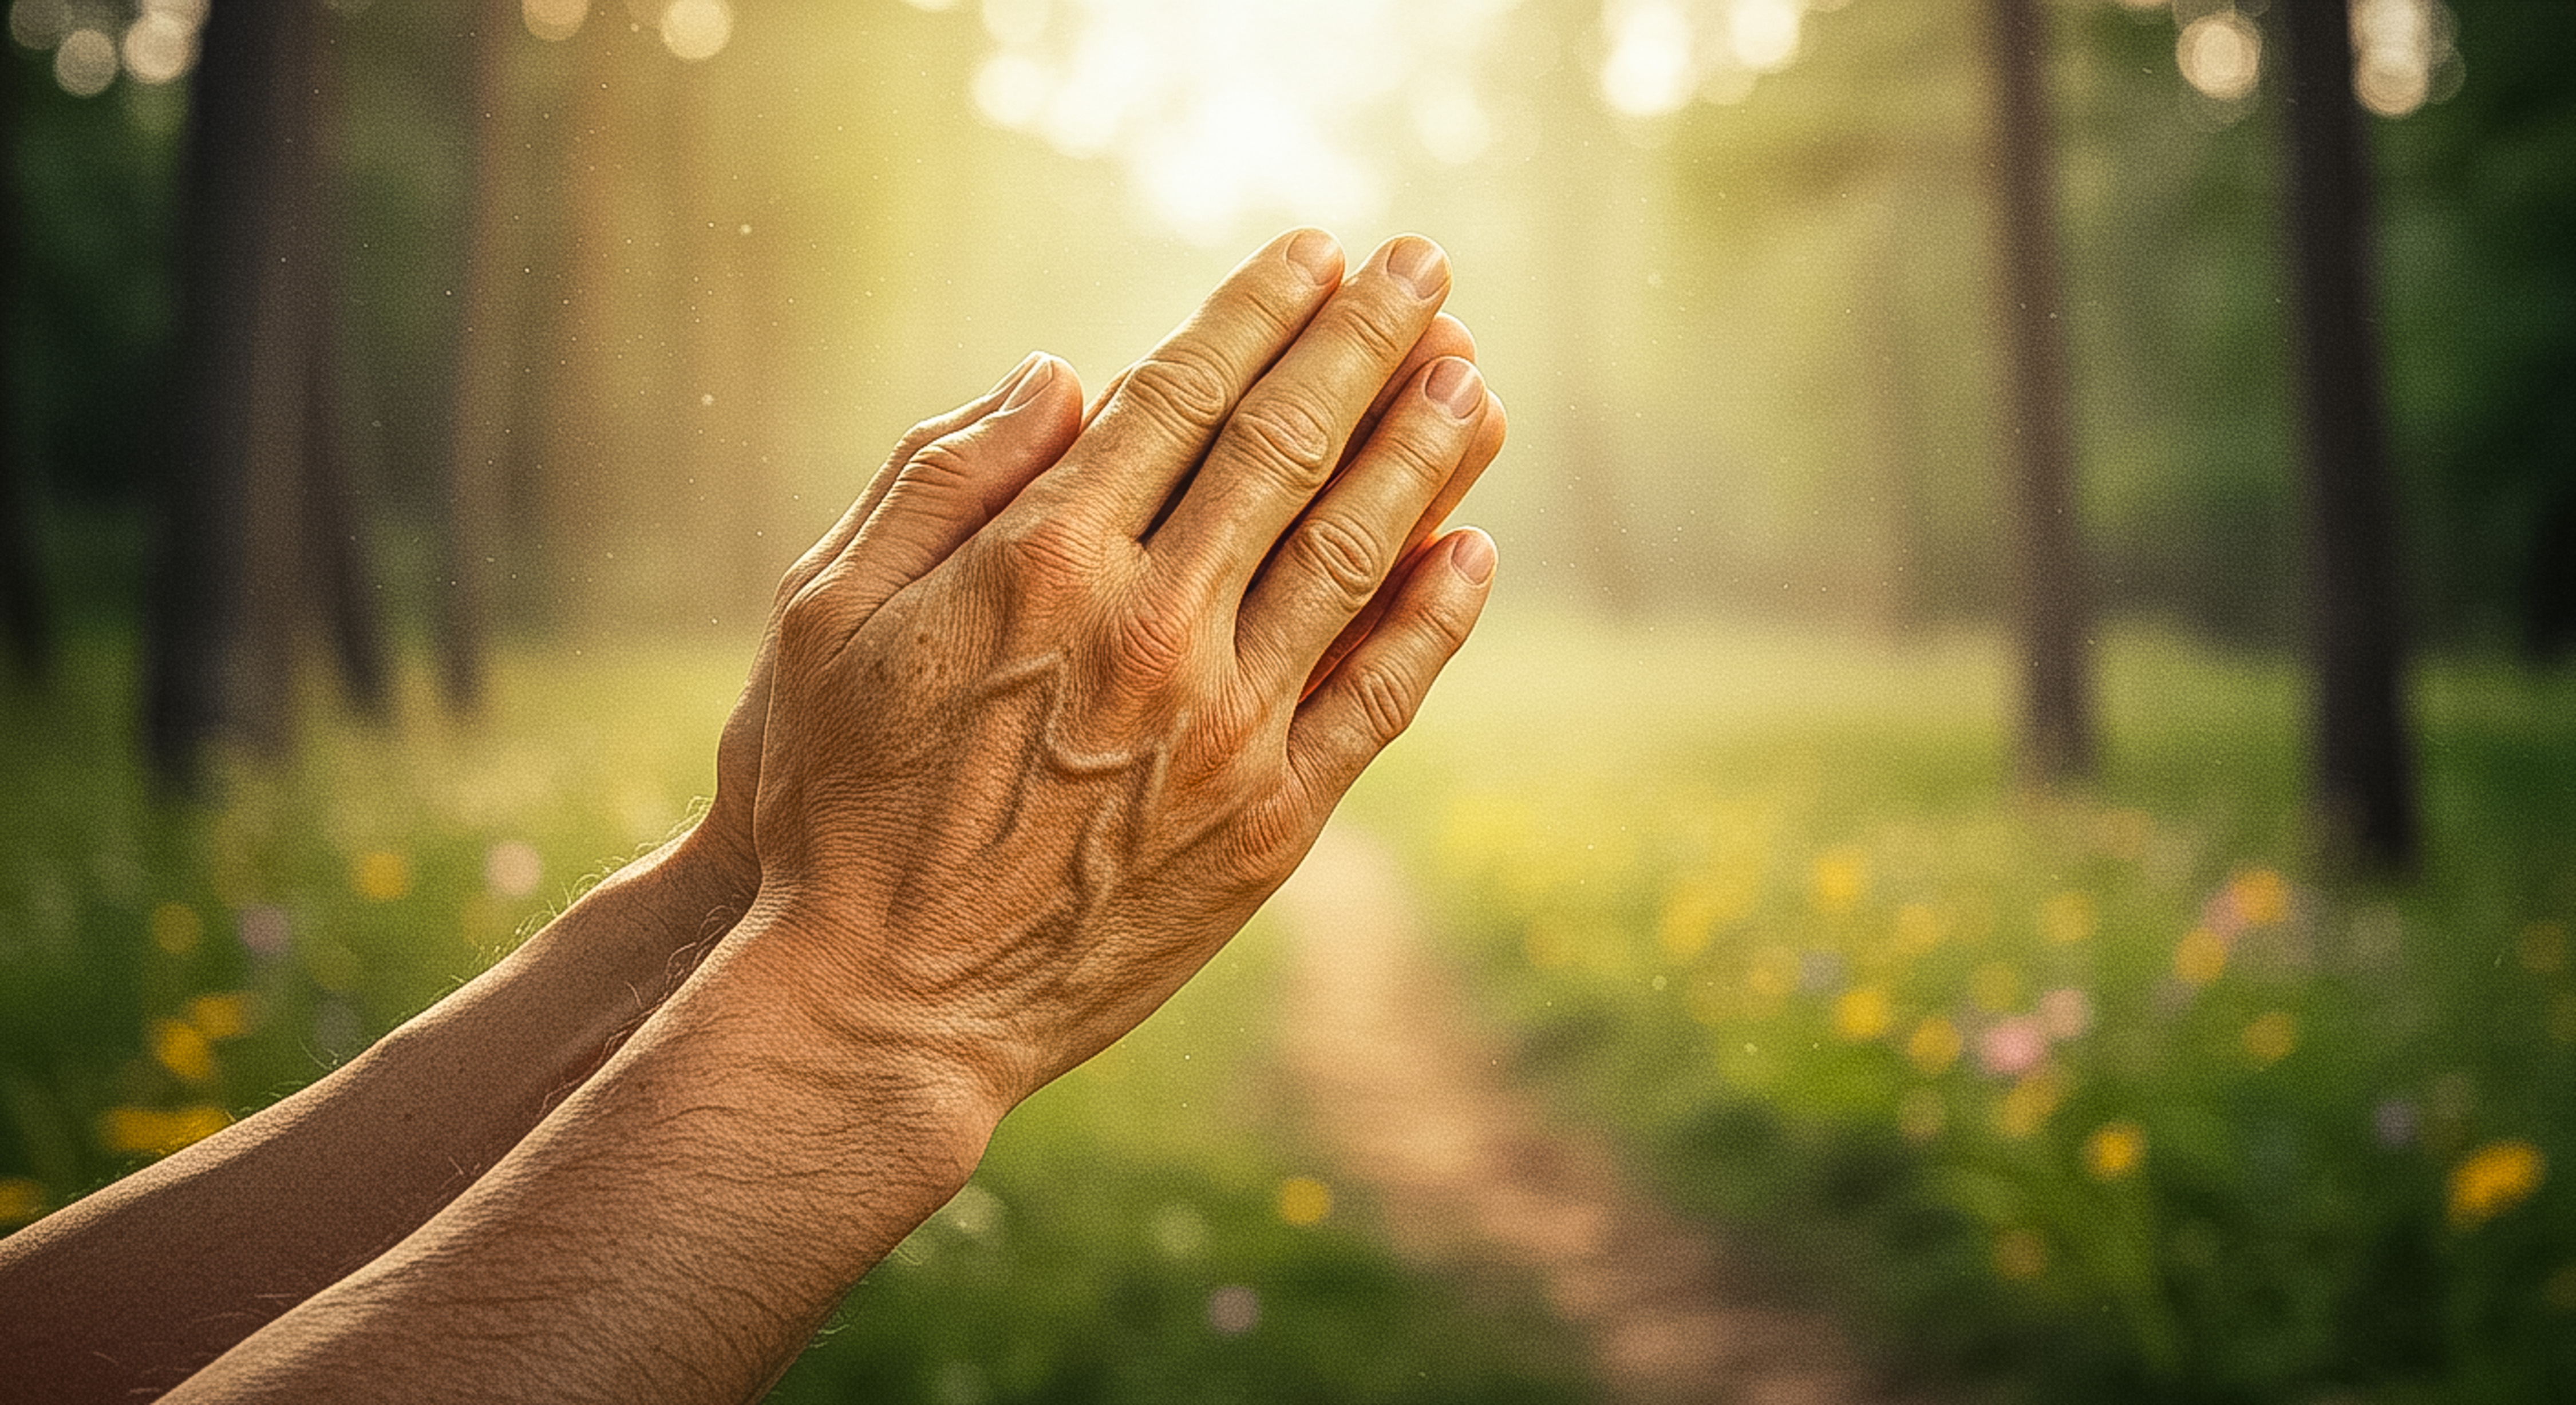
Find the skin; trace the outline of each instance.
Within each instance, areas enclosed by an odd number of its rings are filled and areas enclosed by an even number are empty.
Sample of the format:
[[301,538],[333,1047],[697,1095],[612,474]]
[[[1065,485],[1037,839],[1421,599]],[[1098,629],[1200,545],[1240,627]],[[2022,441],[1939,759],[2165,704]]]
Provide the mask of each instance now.
[[1339,249],[1317,231],[1295,231],[1246,261],[1187,324],[1086,410],[1071,367],[1035,356],[981,400],[914,430],[840,522],[788,575],[742,700],[719,742],[718,797],[698,829],[612,879],[494,970],[313,1088],[0,1243],[0,1385],[58,1400],[132,1398],[187,1378],[170,1399],[749,1399],[773,1381],[852,1282],[961,1185],[1004,1112],[1137,1023],[1204,963],[1297,863],[1349,781],[1405,724],[1486,597],[1493,550],[1480,533],[1431,534],[1501,445],[1502,413],[1475,373],[1463,327],[1436,315],[1448,265],[1428,241],[1398,240],[1345,280]]

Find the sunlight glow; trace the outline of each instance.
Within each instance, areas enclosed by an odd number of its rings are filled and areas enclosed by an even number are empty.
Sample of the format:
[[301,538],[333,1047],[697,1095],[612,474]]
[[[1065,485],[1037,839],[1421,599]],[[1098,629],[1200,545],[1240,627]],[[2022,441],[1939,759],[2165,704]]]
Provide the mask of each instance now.
[[116,43],[106,34],[96,29],[82,28],[65,36],[55,55],[54,70],[57,82],[67,92],[81,97],[95,96],[112,83],[118,71],[119,61]]
[[522,15],[524,24],[531,34],[540,40],[557,41],[568,39],[579,30],[585,19],[588,7],[587,0],[522,0]]
[[1392,164],[1367,124],[1386,117],[1408,125],[1431,160],[1454,165],[1476,161],[1491,145],[1491,123],[1467,76],[1496,21],[1515,0],[985,0],[979,0],[980,23],[995,46],[971,80],[975,108],[996,127],[1033,134],[1069,156],[1118,158],[1149,213],[1195,242],[1224,243],[1255,215],[1329,223],[1365,221],[1383,206]]
[[1609,49],[1599,77],[1602,97],[1613,109],[1634,117],[1653,117],[1676,111],[1696,96],[1712,102],[1731,103],[1748,96],[1755,78],[1787,68],[1799,50],[1807,11],[1834,7],[1811,0],[1605,0],[1603,18]]
[[2383,117],[2402,117],[2455,91],[2461,64],[2453,42],[2457,24],[2447,8],[2434,0],[2354,0],[2351,11],[2355,56],[2354,93],[2369,110]]
[[2253,23],[2229,9],[2199,17],[2184,27],[2177,40],[2176,59],[2184,78],[2203,95],[2221,102],[2236,102],[2252,94],[2260,74],[2261,38]]
[[721,52],[730,40],[733,27],[733,12],[726,0],[674,0],[662,13],[660,32],[665,45],[674,56],[684,61],[703,61]]

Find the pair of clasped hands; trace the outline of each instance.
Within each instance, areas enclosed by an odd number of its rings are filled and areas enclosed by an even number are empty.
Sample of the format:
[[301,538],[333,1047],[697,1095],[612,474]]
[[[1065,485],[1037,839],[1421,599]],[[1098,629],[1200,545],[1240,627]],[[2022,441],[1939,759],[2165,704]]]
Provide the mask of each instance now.
[[1072,367],[1036,354],[982,398],[910,432],[857,501],[784,581],[748,686],[719,743],[717,798],[695,829],[603,882],[493,969],[298,1094],[0,1241],[0,1399],[743,1401],[772,1384],[851,1283],[965,1183],[1006,1111],[1137,1024],[1210,959],[1299,862],[1347,786],[1406,725],[1486,601],[1496,556],[1482,532],[1437,527],[1501,447],[1505,423],[1462,326],[1440,313],[1451,269],[1429,240],[1397,238],[1352,272],[1329,235],[1302,229],[1262,248],[1088,408]]

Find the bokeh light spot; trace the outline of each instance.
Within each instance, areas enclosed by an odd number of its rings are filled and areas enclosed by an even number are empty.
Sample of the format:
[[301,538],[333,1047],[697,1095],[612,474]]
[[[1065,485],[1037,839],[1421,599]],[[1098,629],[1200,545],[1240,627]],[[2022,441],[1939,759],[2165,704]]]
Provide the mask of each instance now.
[[2115,1121],[2098,1128],[2086,1141],[2083,1152],[2086,1169],[2097,1178],[2106,1181],[2123,1178],[2135,1171],[2143,1161],[2146,1145],[2143,1133],[2133,1122]]
[[568,39],[580,29],[587,15],[588,0],[522,0],[522,21],[531,34],[540,39],[552,42]]
[[680,60],[694,62],[712,58],[727,46],[733,30],[734,18],[731,6],[724,0],[674,0],[662,13],[660,32],[666,48]]
[[2298,1030],[2295,1018],[2287,1011],[2272,1011],[2256,1018],[2243,1031],[2241,1041],[2246,1054],[2259,1064],[2268,1066],[2288,1056],[2298,1045]]
[[23,1177],[0,1178],[0,1227],[11,1227],[39,1218],[48,1209],[48,1198],[44,1188],[39,1182]]
[[1992,1261],[1999,1276],[2011,1281],[2027,1281],[2035,1278],[2045,1271],[2048,1256],[2044,1242],[2033,1232],[2026,1229],[2011,1229],[1998,1235],[1993,1246]]
[[2227,944],[2213,932],[2205,928],[2195,928],[2178,944],[2173,962],[2174,973],[2180,980],[2193,987],[2204,987],[2217,980],[2224,971],[2227,959]]
[[2470,1229],[2517,1205],[2537,1191],[2545,1179],[2547,1158],[2531,1142],[2516,1139],[2486,1143],[2454,1167],[2448,1181],[2448,1211],[2454,1227]]
[[391,902],[408,895],[412,889],[413,879],[409,863],[402,854],[386,850],[374,850],[359,855],[351,862],[350,886],[357,895],[371,902]]
[[2221,102],[2237,102],[2251,95],[2259,79],[2261,60],[2261,36],[2253,23],[2231,9],[2199,16],[2184,27],[2177,40],[2176,61],[2186,81],[2205,96]]
[[54,72],[57,82],[65,91],[76,96],[89,97],[104,91],[113,81],[119,69],[119,58],[116,44],[105,32],[83,27],[67,35],[55,52]]
[[484,874],[487,885],[496,895],[511,899],[525,898],[537,888],[543,873],[543,858],[533,846],[522,841],[510,840],[493,844],[485,855]]
[[1211,1329],[1221,1335],[1232,1337],[1245,1335],[1257,1327],[1261,1317],[1261,1303],[1258,1295],[1252,1288],[1242,1285],[1226,1285],[1216,1289],[1210,1294],[1206,1311],[1206,1318]]
[[1281,1183],[1277,1193],[1277,1213],[1284,1222],[1297,1226],[1309,1226],[1320,1222],[1329,1215],[1333,1207],[1333,1194],[1329,1186],[1317,1179],[1300,1176],[1289,1178]]

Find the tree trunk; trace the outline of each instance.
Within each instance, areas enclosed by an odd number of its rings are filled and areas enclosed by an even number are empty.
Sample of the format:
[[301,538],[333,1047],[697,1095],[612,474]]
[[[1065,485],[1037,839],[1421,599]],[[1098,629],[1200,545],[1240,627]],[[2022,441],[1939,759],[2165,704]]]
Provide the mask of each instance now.
[[2302,410],[2308,643],[2312,698],[2312,800],[2330,846],[2370,866],[2395,869],[2411,863],[2417,842],[2411,751],[2402,698],[2405,651],[2370,254],[2371,190],[2360,112],[2351,92],[2353,57],[2346,0],[2284,0],[2276,9],[2285,58],[2286,217],[2296,320],[2298,390]]
[[318,611],[331,628],[350,690],[362,705],[382,702],[386,672],[352,477],[342,439],[336,357],[332,181],[325,139],[336,104],[331,38],[316,0],[284,0],[272,5],[217,5],[210,12],[196,77],[183,221],[174,423],[165,442],[162,533],[147,610],[145,714],[149,752],[165,781],[192,782],[200,748],[218,730],[230,730],[264,753],[282,751],[289,738],[296,642]]
[[289,166],[304,63],[294,50],[308,46],[315,19],[307,4],[221,5],[211,7],[192,84],[192,111],[182,199],[172,416],[164,431],[156,557],[146,604],[145,721],[147,750],[165,783],[192,784],[202,746],[225,721],[235,691],[227,662],[243,604],[237,581],[245,551],[243,502],[254,377],[249,354],[261,299],[270,211],[280,197],[280,167]]
[[486,659],[493,618],[493,565],[501,550],[500,527],[507,473],[526,242],[517,192],[526,123],[509,79],[511,50],[518,38],[520,6],[513,0],[486,0],[476,25],[473,86],[475,150],[464,321],[459,336],[444,550],[445,577],[437,614],[442,686],[451,706],[463,711],[479,707],[486,687]]
[[2013,621],[2020,660],[2019,764],[2026,778],[2047,784],[2089,774],[2096,759],[2088,660],[2090,617],[2075,504],[2070,390],[2052,190],[2054,148],[2044,91],[2045,24],[2035,0],[1986,0],[1993,175],[2000,237],[1995,278],[2004,335],[2007,456],[2012,476]]

